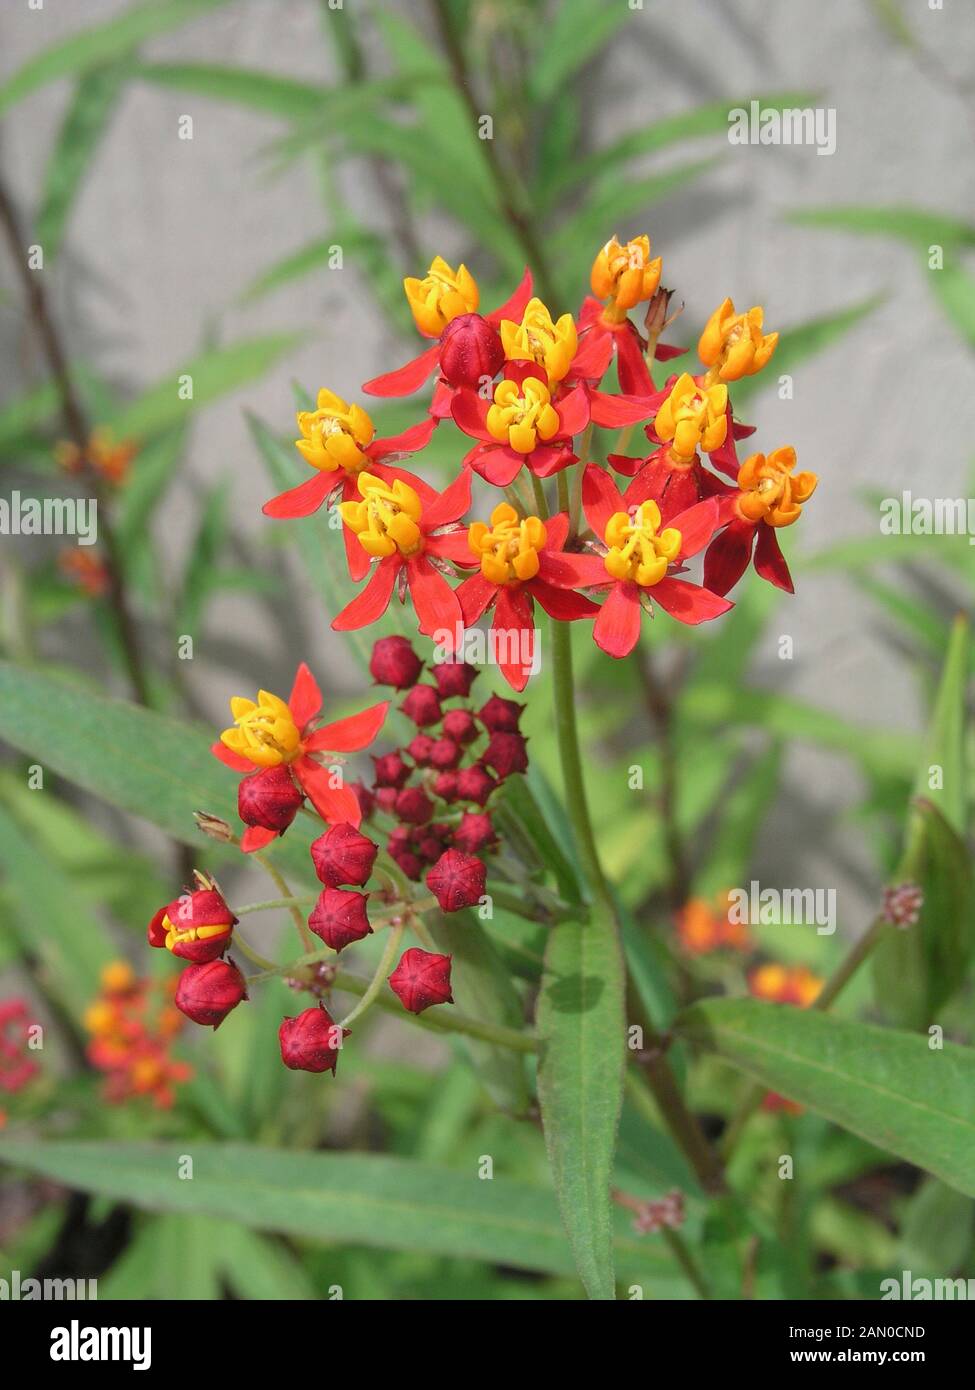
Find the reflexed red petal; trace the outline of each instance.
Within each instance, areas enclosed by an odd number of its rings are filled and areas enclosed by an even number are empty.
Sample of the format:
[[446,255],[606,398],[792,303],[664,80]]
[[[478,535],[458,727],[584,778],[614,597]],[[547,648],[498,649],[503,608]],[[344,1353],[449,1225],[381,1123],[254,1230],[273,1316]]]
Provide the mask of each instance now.
[[529,378],[537,379],[547,386],[548,378],[544,369],[534,361],[518,359],[509,361],[505,363],[503,375],[505,379],[515,382],[520,386]]
[[590,390],[590,403],[592,419],[595,424],[607,428],[621,428],[646,420],[656,412],[655,396],[617,395]]
[[249,826],[241,837],[240,848],[243,853],[252,853],[265,847],[277,837],[276,831],[257,826]]
[[278,495],[264,504],[261,511],[266,515],[276,519],[295,518],[307,516],[318,510],[339,480],[335,473],[318,472],[301,484]]
[[479,573],[463,581],[456,591],[460,604],[465,625],[471,626],[481,618],[498,592],[498,586]]
[[714,538],[705,553],[703,576],[704,586],[713,593],[725,595],[739,580],[748,566],[751,556],[756,527],[747,521],[736,519],[721,533]]
[[250,761],[235,753],[219,740],[211,746],[211,753],[228,767],[237,772],[250,772],[254,770],[254,765]]
[[471,479],[469,471],[464,468],[454,480],[432,503],[424,507],[421,519],[421,528],[426,533],[436,528],[459,520],[470,507],[471,491]]
[[400,368],[372,379],[363,385],[362,389],[365,394],[387,397],[392,397],[409,395],[421,388],[436,368],[439,357],[439,342]]
[[500,671],[515,691],[523,691],[530,676],[535,646],[535,632],[531,599],[523,588],[513,589],[500,587],[498,593],[491,630],[498,635],[497,651]]
[[668,361],[680,356],[684,355],[688,352],[688,348],[658,342],[655,349],[655,359],[661,361]]
[[504,319],[520,322],[523,316],[524,310],[533,294],[533,282],[530,270],[526,265],[522,279],[514,293],[499,307],[485,316],[488,322],[496,326]]
[[306,663],[302,662],[298,667],[288,703],[296,725],[300,731],[320,711],[322,704],[322,695],[315,679]]
[[419,623],[419,631],[425,636],[444,635],[444,644],[447,650],[452,651],[463,630],[463,617],[457,595],[443,576],[421,554],[409,558],[407,562],[407,574],[410,591]]
[[[582,302],[578,322],[578,327],[580,331],[594,325],[601,317],[604,307],[601,301],[588,294]],[[606,331],[600,323],[599,328]]]
[[331,626],[333,630],[341,631],[357,629],[376,621],[386,610],[392,597],[398,573],[402,565],[402,557],[397,554],[382,559],[365,587],[332,621]]
[[451,418],[451,403],[456,389],[441,379],[435,385],[429,412],[434,418],[439,420]]
[[577,461],[577,457],[569,447],[542,444],[536,447],[530,455],[525,456],[525,461],[533,474],[542,479],[550,477]]
[[646,458],[625,456],[620,454],[608,454],[607,461],[616,472],[632,477],[638,473],[647,462]]
[[614,343],[612,335],[594,328],[585,334],[571,363],[567,379],[573,381],[583,380],[594,383],[602,380],[612,359]]
[[639,640],[642,617],[639,588],[633,583],[626,581],[613,584],[595,621],[593,634],[596,644],[609,655],[616,658],[623,658],[631,652]]
[[526,586],[548,615],[560,621],[572,621],[594,617],[601,609],[589,599],[571,589],[556,587],[537,577]]
[[332,722],[319,728],[303,741],[308,751],[355,752],[367,747],[376,737],[383,725],[389,706],[390,701],[382,701],[356,714]]
[[563,550],[568,533],[569,519],[568,513],[562,512],[549,517],[545,522],[546,540],[542,550],[554,552]]
[[453,396],[450,407],[453,420],[462,431],[471,437],[489,442],[495,442],[486,427],[486,418],[491,403],[480,396],[478,392],[467,388],[460,388]]
[[656,390],[644,355],[642,342],[636,329],[632,324],[628,324],[614,336],[617,346],[617,371],[621,390],[629,395],[642,396],[653,394]]
[[581,433],[590,423],[590,397],[601,394],[597,392],[591,392],[586,388],[579,385],[557,402],[556,407],[560,422],[559,436],[569,438]]
[[357,796],[350,787],[342,786],[336,787],[331,785],[333,774],[326,768],[308,758],[300,758],[292,765],[299,782],[320,815],[330,824],[348,823],[357,828],[361,821],[361,807]]
[[466,529],[437,536],[431,536],[426,539],[426,552],[449,560],[456,565],[463,568],[476,568],[478,561],[469,548]]
[[715,618],[728,611],[733,605],[730,601],[708,590],[685,580],[667,576],[648,591],[652,599],[674,617],[687,624],[693,625]]
[[371,558],[361,545],[356,534],[347,526],[343,522],[342,529],[343,539],[350,578],[355,582],[360,582],[368,572],[371,562]]
[[474,452],[468,456],[472,470],[491,484],[498,487],[507,487],[514,479],[524,464],[524,456],[504,445],[496,444]]
[[613,514],[627,509],[625,502],[610,474],[597,464],[591,463],[586,466],[583,478],[582,493],[583,506],[586,518],[593,531],[601,541],[604,537],[607,524]]
[[436,419],[429,417],[395,436],[374,440],[364,451],[370,459],[380,461],[390,455],[417,452],[427,445],[438,423]]
[[790,593],[794,593],[794,586],[788,566],[781,551],[775,529],[762,522],[758,528],[757,544],[755,549],[754,566],[756,573],[776,587]]
[[673,516],[666,524],[680,530],[682,541],[679,558],[683,560],[696,555],[711,539],[719,523],[719,509],[717,499],[711,498],[697,503]]

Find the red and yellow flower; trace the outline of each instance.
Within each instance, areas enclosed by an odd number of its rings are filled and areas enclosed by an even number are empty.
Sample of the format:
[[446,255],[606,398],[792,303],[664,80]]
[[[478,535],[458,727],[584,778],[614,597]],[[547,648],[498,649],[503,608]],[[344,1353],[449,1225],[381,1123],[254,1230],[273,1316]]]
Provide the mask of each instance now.
[[725,594],[738,582],[751,560],[753,548],[755,572],[774,586],[791,593],[794,589],[790,573],[777,538],[777,530],[794,524],[801,515],[803,505],[812,495],[818,483],[817,475],[811,472],[796,472],[796,450],[791,447],[782,447],[766,455],[757,453],[747,458],[738,473],[738,492],[731,492],[722,504],[724,518],[728,519],[728,525],[712,542],[705,557],[705,583],[716,593]]
[[481,442],[463,461],[488,482],[501,488],[509,485],[525,465],[539,478],[548,477],[576,461],[571,439],[588,425],[591,411],[585,390],[581,386],[558,398],[554,397],[544,368],[533,361],[508,361],[502,380],[496,385],[491,402],[486,400],[477,392],[464,387],[457,391],[451,404],[454,421],[467,434]]
[[479,572],[464,580],[457,592],[465,624],[472,625],[493,607],[492,629],[498,636],[499,667],[514,690],[523,690],[532,671],[535,633],[533,616],[535,599],[550,616],[563,621],[594,617],[599,610],[593,602],[581,595],[559,587],[555,579],[559,572],[553,566],[553,557],[562,552],[568,533],[568,516],[563,513],[543,521],[536,516],[523,517],[507,502],[494,508],[488,525],[482,521],[471,524],[466,537],[471,553],[478,558]]
[[[260,691],[256,701],[241,697],[230,700],[234,723],[211,748],[214,755],[236,772],[250,773],[254,770],[286,765],[300,790],[306,794],[321,816],[331,824],[347,822],[357,827],[361,819],[360,803],[352,788],[337,784],[337,775],[324,764],[330,761],[329,755],[356,752],[370,745],[383,725],[390,702],[380,702],[354,715],[322,725],[318,724],[323,700],[319,687],[305,662],[299,666],[288,702],[267,691]],[[241,847],[246,851],[259,848],[275,837],[276,832],[252,825],[245,833]]]
[[698,353],[701,361],[708,369],[708,381],[732,382],[755,374],[765,366],[773,355],[779,337],[779,333],[763,334],[764,312],[762,306],[754,306],[744,314],[737,314],[732,299],[726,298],[710,317],[699,340]]
[[[644,300],[651,300],[658,294],[662,262],[660,258],[650,259],[650,237],[642,236],[621,244],[614,235],[598,253],[592,265],[590,281],[594,296],[584,299],[579,319],[580,346],[574,369],[576,378],[599,382],[605,374],[615,353],[620,387],[624,393],[641,397],[652,394],[655,390],[646,356],[649,344],[628,316],[628,311]],[[655,355],[662,360],[682,354],[686,349],[655,345]],[[659,291],[665,302],[669,296],[666,291]]]

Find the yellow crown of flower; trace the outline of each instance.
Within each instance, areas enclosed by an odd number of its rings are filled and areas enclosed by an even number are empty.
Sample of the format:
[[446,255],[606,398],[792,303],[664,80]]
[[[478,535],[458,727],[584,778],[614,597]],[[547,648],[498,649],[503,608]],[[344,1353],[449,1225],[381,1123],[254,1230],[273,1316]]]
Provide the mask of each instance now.
[[506,358],[510,360],[524,360],[533,361],[546,370],[550,385],[562,380],[567,374],[578,345],[576,326],[571,314],[565,313],[554,323],[546,304],[537,298],[532,298],[527,304],[520,324],[510,320],[501,320],[500,334]]
[[651,242],[649,236],[640,236],[622,244],[614,234],[598,253],[592,265],[590,281],[593,293],[601,299],[615,300],[615,308],[623,314],[638,303],[652,297],[659,286],[662,263],[661,258],[650,259]]
[[727,428],[727,387],[722,384],[715,384],[708,387],[698,386],[690,374],[684,372],[675,384],[668,398],[660,408],[654,422],[654,428],[659,438],[665,442],[673,441],[672,452],[682,458],[691,459],[700,447],[707,453],[719,448],[726,438]]
[[422,535],[419,524],[422,510],[421,500],[415,490],[398,478],[389,485],[373,475],[363,472],[358,477],[358,487],[362,500],[342,502],[338,507],[344,523],[357,535],[360,544],[369,555],[381,558],[392,555],[398,551],[405,556],[414,553],[422,546]]
[[737,481],[741,494],[738,500],[738,509],[743,517],[754,522],[763,520],[773,527],[784,527],[792,524],[800,517],[802,505],[810,498],[818,483],[818,476],[810,471],[792,475],[796,465],[796,450],[791,447],[782,447],[767,455],[757,453],[749,457],[740,468]]
[[449,322],[463,314],[476,312],[479,302],[479,292],[475,279],[462,263],[455,272],[446,261],[437,255],[431,262],[427,275],[423,278],[407,277],[403,282],[405,293],[416,324],[420,332],[430,337],[439,337]]
[[727,297],[711,316],[699,340],[698,353],[702,363],[710,369],[710,374],[727,383],[756,373],[764,367],[773,354],[779,337],[778,333],[766,334],[762,332],[764,312],[762,307],[754,306],[746,314],[736,314],[733,301]]
[[495,440],[509,444],[516,452],[527,455],[533,451],[539,439],[547,442],[557,433],[560,423],[558,413],[552,405],[550,391],[537,377],[527,377],[520,387],[516,382],[505,379],[498,383],[494,393],[494,402],[487,412],[486,427]]
[[287,704],[274,694],[261,689],[256,702],[244,697],[233,697],[229,703],[236,726],[221,732],[220,741],[232,751],[262,768],[273,767],[292,760],[300,750],[300,734]]
[[318,394],[316,411],[298,412],[297,421],[302,438],[295,441],[296,447],[309,464],[320,471],[329,472],[341,470],[355,472],[367,465],[368,459],[363,450],[372,440],[374,433],[373,423],[368,413],[356,404],[350,405],[334,393],[322,387]]
[[605,569],[616,580],[631,580],[642,587],[650,587],[663,579],[669,566],[679,556],[682,540],[681,532],[673,527],[660,531],[661,515],[656,501],[646,500],[630,512],[616,512],[609,518],[605,533],[605,541],[609,549],[604,558]]
[[498,585],[525,582],[535,577],[539,570],[539,553],[547,539],[546,527],[538,516],[520,518],[518,513],[509,503],[502,503],[491,512],[491,527],[482,522],[474,522],[468,529],[468,544],[472,553],[479,557],[481,572],[490,581]]

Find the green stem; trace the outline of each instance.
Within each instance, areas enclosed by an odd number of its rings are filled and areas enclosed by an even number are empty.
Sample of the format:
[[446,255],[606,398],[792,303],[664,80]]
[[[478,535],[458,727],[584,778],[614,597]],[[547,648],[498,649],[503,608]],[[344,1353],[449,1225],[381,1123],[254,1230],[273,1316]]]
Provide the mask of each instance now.
[[708,1284],[694,1259],[686,1242],[680,1232],[668,1227],[663,1227],[662,1233],[665,1240],[689,1281],[702,1300],[708,1300],[712,1297]]
[[545,520],[549,514],[548,506],[542,482],[536,475],[532,474],[532,486],[535,503],[536,512],[540,519]]
[[238,931],[233,938],[233,943],[247,959],[264,971],[276,972],[277,968],[273,962],[259,953],[248,945]]
[[366,1012],[375,999],[386,979],[393,959],[400,944],[406,925],[401,923],[390,932],[386,945],[371,981],[357,1004],[338,1026],[349,1027],[354,1020]]
[[289,907],[293,920],[306,951],[314,951],[314,938],[309,929],[295,897],[286,881],[274,865],[262,853],[254,853],[253,858],[261,864],[272,880]]
[[296,896],[276,898],[236,907],[232,910],[238,917],[261,911],[284,908],[292,908],[296,905],[313,905],[317,902],[319,894],[310,896]]

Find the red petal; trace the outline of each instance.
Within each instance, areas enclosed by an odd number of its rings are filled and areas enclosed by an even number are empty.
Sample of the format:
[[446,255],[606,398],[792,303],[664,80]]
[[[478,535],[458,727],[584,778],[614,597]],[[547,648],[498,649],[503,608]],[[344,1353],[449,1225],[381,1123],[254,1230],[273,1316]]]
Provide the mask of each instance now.
[[351,579],[358,584],[368,572],[371,562],[371,558],[361,545],[356,534],[347,526],[343,522],[342,531],[348,568]]
[[537,577],[526,585],[534,598],[538,601],[549,616],[561,621],[571,621],[593,617],[602,610],[595,603],[570,589],[556,587]]
[[306,663],[302,662],[298,667],[288,703],[295,723],[300,731],[318,714],[322,705],[322,696],[316,681]]
[[572,361],[567,376],[567,380],[578,381],[583,380],[594,383],[602,380],[612,358],[614,343],[612,335],[594,328],[585,334]]
[[354,715],[343,718],[323,726],[302,741],[307,751],[356,752],[368,746],[375,738],[384,724],[390,701],[382,701]]
[[427,537],[425,548],[427,553],[447,559],[461,568],[473,568],[478,565],[478,561],[469,548],[466,529],[437,536]]
[[511,483],[523,466],[525,457],[506,446],[497,444],[473,452],[468,456],[472,470],[495,487],[506,487]]
[[439,421],[429,417],[395,436],[374,440],[365,451],[370,459],[378,461],[393,454],[415,453],[427,445]]
[[217,741],[211,747],[211,753],[227,766],[236,772],[250,772],[254,771],[254,765],[250,761],[235,753],[221,742]]
[[560,422],[559,436],[569,438],[582,432],[590,423],[590,396],[599,396],[598,392],[590,392],[586,387],[578,386],[557,402],[556,407]]
[[[578,322],[579,330],[587,329],[601,319],[603,308],[602,302],[588,294],[582,302]],[[601,322],[598,330],[609,333]]]
[[667,361],[686,354],[689,348],[659,343],[655,347],[655,359],[661,361]]
[[719,509],[717,499],[712,498],[699,502],[675,515],[666,524],[680,530],[682,541],[679,559],[684,560],[695,555],[708,544],[719,524]]
[[349,823],[357,828],[361,820],[361,807],[356,793],[346,786],[334,787],[330,785],[333,774],[327,769],[308,758],[301,758],[293,765],[300,784],[321,816],[330,824]]
[[712,541],[705,555],[703,577],[705,587],[712,592],[721,595],[726,594],[739,580],[748,566],[755,537],[756,526],[742,519],[736,519]]
[[524,458],[534,476],[542,479],[550,477],[578,460],[571,448],[555,445],[540,445]]
[[655,395],[617,395],[591,390],[590,395],[591,412],[594,423],[604,428],[619,428],[635,424],[647,419],[655,413]]
[[429,412],[434,418],[439,420],[451,417],[451,403],[457,388],[450,385],[441,378],[435,386]]
[[304,517],[313,513],[321,506],[338,481],[334,473],[319,471],[301,484],[278,495],[264,504],[262,510],[265,515],[277,519]]
[[331,626],[333,630],[341,631],[357,629],[372,623],[384,614],[392,597],[397,575],[402,565],[402,558],[399,554],[383,558],[365,587],[332,621]]
[[762,523],[757,527],[758,532],[754,563],[755,572],[776,587],[790,593],[794,593],[794,586],[788,566],[781,551],[775,529],[766,523]]
[[569,523],[569,515],[563,511],[550,517],[545,521],[546,539],[543,551],[548,552],[557,552],[563,549],[567,538]]
[[400,368],[372,379],[363,385],[362,390],[367,394],[386,397],[392,397],[409,395],[418,390],[427,380],[437,366],[440,348],[439,342]]
[[504,368],[504,378],[522,386],[527,379],[532,378],[539,380],[547,387],[548,383],[548,378],[546,373],[540,365],[531,360],[518,359],[506,361]]
[[445,649],[452,651],[462,636],[463,628],[463,617],[457,595],[444,578],[422,554],[410,558],[407,562],[408,584],[419,623],[419,630],[422,635],[443,637]]
[[471,477],[468,469],[463,469],[449,486],[430,504],[424,507],[421,520],[421,527],[425,534],[436,528],[459,520],[470,507],[471,493]]
[[276,831],[257,826],[249,826],[241,837],[240,848],[243,853],[251,853],[264,848],[278,836]]
[[644,356],[642,341],[638,332],[633,325],[628,323],[623,330],[614,335],[617,346],[617,371],[621,390],[627,394],[639,396],[649,395],[656,392],[652,377]]
[[517,288],[507,301],[486,316],[488,322],[496,326],[504,319],[520,322],[523,316],[524,310],[533,294],[533,282],[530,270],[526,265],[522,279]]
[[590,553],[582,554],[562,552],[557,554],[542,552],[540,574],[545,582],[566,589],[604,587],[614,582],[606,570],[602,558]]
[[597,464],[589,463],[585,469],[582,488],[582,500],[587,521],[598,538],[603,540],[609,519],[615,513],[627,510],[626,504],[615,483],[608,472]]
[[608,464],[617,472],[627,476],[632,477],[640,471],[646,463],[647,459],[615,454],[608,454],[607,459]]
[[485,421],[491,403],[480,396],[478,392],[468,388],[460,388],[453,396],[450,407],[453,420],[462,431],[471,437],[494,443],[492,435],[488,432]]
[[593,634],[596,644],[609,655],[615,658],[622,658],[629,654],[637,644],[640,635],[642,615],[639,589],[634,583],[627,581],[613,584],[595,621]]
[[708,590],[685,580],[667,576],[648,591],[652,599],[674,617],[687,624],[695,625],[719,616],[734,606],[730,601]]
[[465,625],[473,625],[481,618],[498,593],[498,586],[479,573],[463,581],[456,591],[460,604]]
[[[512,590],[502,587],[499,591],[491,630],[498,635],[497,653],[499,668],[511,687],[517,691],[523,691],[531,674],[535,648],[535,632],[531,599],[522,588]],[[516,656],[517,660],[509,660],[510,656]]]

